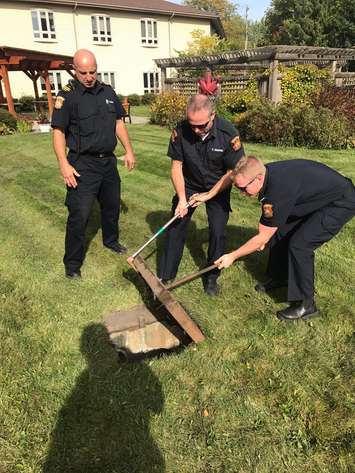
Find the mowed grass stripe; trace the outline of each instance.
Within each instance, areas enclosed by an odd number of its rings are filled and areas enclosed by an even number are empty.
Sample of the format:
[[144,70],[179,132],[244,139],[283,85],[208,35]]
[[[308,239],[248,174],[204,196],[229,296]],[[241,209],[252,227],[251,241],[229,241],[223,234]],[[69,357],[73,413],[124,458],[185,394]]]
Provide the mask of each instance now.
[[[194,316],[208,337],[205,343],[168,357],[130,366],[119,366],[102,333],[101,316],[110,310],[139,304],[150,292],[130,272],[124,260],[102,248],[100,231],[94,232],[98,222],[98,211],[94,211],[91,227],[92,239],[83,269],[84,280],[75,285],[63,278],[62,256],[66,214],[63,204],[65,192],[47,135],[0,138],[2,196],[0,231],[1,308],[0,451],[0,471],[13,472],[167,472],[171,473],[242,472],[347,472],[352,470],[353,389],[351,384],[353,349],[351,342],[354,310],[354,222],[350,223],[336,238],[317,252],[317,287],[323,317],[308,323],[289,325],[280,323],[273,314],[283,304],[253,291],[256,279],[262,276],[267,252],[243,260],[221,275],[222,294],[213,301],[203,294],[199,279],[176,290],[176,296]],[[135,250],[169,217],[172,189],[169,176],[170,160],[165,156],[169,132],[157,127],[132,125],[130,131],[139,163],[136,171],[130,174],[121,168],[124,208],[120,224],[123,242]],[[268,161],[303,156],[328,163],[354,179],[354,152],[284,149],[248,144],[245,149]],[[255,232],[259,215],[259,205],[232,192],[233,209],[228,228],[228,248],[232,249]],[[199,207],[195,213],[179,274],[191,273],[204,263],[208,239],[207,222],[204,209]],[[163,236],[144,254],[150,254],[149,265],[154,268],[163,243]],[[21,160],[13,158],[16,151]]]

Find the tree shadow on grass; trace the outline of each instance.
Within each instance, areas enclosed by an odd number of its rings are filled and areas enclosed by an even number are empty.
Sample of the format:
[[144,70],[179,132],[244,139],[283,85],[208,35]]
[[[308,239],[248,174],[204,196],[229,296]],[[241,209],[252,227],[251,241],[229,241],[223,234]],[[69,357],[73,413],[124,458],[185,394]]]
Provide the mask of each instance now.
[[92,324],[85,328],[81,338],[81,350],[88,363],[87,369],[77,378],[76,385],[58,415],[57,423],[52,433],[49,451],[42,472],[47,473],[162,473],[166,470],[164,460],[150,433],[150,415],[161,413],[164,402],[161,383],[146,363],[126,364],[119,364],[115,352],[110,345],[106,328],[100,324]]

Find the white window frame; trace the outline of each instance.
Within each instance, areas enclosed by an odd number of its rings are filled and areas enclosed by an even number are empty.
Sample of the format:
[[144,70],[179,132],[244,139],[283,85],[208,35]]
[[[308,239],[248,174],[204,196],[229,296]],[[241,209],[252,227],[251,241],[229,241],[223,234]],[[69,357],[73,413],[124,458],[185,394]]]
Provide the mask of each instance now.
[[[53,11],[45,9],[31,9],[31,16],[33,35],[35,41],[46,42],[56,42],[57,38],[55,28],[54,14]],[[42,19],[44,19],[46,24],[47,30],[42,28]],[[34,22],[37,21],[37,29]]]
[[[57,95],[60,90],[62,90],[62,79],[61,72],[57,71],[48,71],[50,84],[51,84],[51,90],[52,96],[53,96]],[[40,78],[40,84],[42,93],[46,93],[45,83],[44,79],[41,75]]]
[[105,82],[103,83],[110,85],[115,91],[116,87],[116,80],[115,73],[110,71],[109,72],[105,71],[101,71],[97,73],[97,79],[101,82]]
[[[103,14],[95,14],[90,17],[91,21],[91,25],[92,39],[94,44],[107,45],[112,45],[112,38],[111,19],[109,15]],[[96,34],[95,31],[95,27],[96,29]]]
[[150,18],[141,18],[140,22],[141,32],[141,42],[142,46],[147,47],[158,47],[158,27],[157,20]]
[[[160,75],[158,71],[154,70],[153,71],[149,71],[143,72],[143,88],[144,94],[147,93],[153,93],[158,94],[160,91]],[[146,86],[145,83],[145,75],[147,77]]]

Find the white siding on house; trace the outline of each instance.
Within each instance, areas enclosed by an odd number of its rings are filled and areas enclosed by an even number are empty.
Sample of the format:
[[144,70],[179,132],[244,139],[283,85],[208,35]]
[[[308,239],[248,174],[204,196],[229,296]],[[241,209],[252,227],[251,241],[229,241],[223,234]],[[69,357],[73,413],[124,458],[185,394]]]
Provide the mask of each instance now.
[[[186,49],[188,43],[191,39],[191,32],[198,28],[210,34],[211,29],[209,20],[175,17],[169,22],[169,16],[103,10],[78,7],[75,14],[70,7],[60,6],[49,6],[44,8],[53,12],[54,16],[56,39],[49,42],[42,40],[36,41],[33,34],[31,9],[43,9],[41,5],[34,2],[33,8],[17,3],[0,1],[0,10],[1,25],[0,32],[0,45],[22,48],[67,55],[73,55],[77,48],[88,48],[96,55],[98,63],[98,71],[104,72],[109,71],[115,73],[116,92],[126,95],[132,93],[143,94],[143,73],[157,71],[153,59],[178,55],[176,51]],[[95,44],[93,38],[91,16],[101,14],[110,17],[112,44]],[[10,77],[13,97],[18,97],[25,94],[33,95],[32,81],[22,72],[11,72]],[[157,21],[157,30],[158,44],[145,46],[141,42],[141,19],[151,18]],[[65,84],[70,77],[66,72],[62,72],[62,83]]]

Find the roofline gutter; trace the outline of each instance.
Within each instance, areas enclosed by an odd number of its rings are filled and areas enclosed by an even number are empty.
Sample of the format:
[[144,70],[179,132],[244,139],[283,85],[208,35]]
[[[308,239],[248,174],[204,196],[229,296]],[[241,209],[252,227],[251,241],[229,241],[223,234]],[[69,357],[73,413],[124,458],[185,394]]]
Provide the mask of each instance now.
[[[99,3],[88,3],[84,1],[76,1],[75,3],[77,7],[96,8],[103,10],[116,10],[121,11],[142,12],[146,12],[159,14],[164,15],[170,15],[174,12],[174,16],[207,19],[211,21],[217,21],[220,23],[219,17],[211,13],[205,13],[201,12],[196,13],[190,12],[182,12],[167,10],[152,10],[141,8],[132,7],[126,6],[122,7],[115,5],[103,5]],[[38,3],[54,5],[61,6],[69,6],[73,7],[73,1],[68,1],[64,0],[59,3],[59,2],[52,0],[34,0],[33,3]],[[12,0],[19,2],[23,2],[23,0]]]

